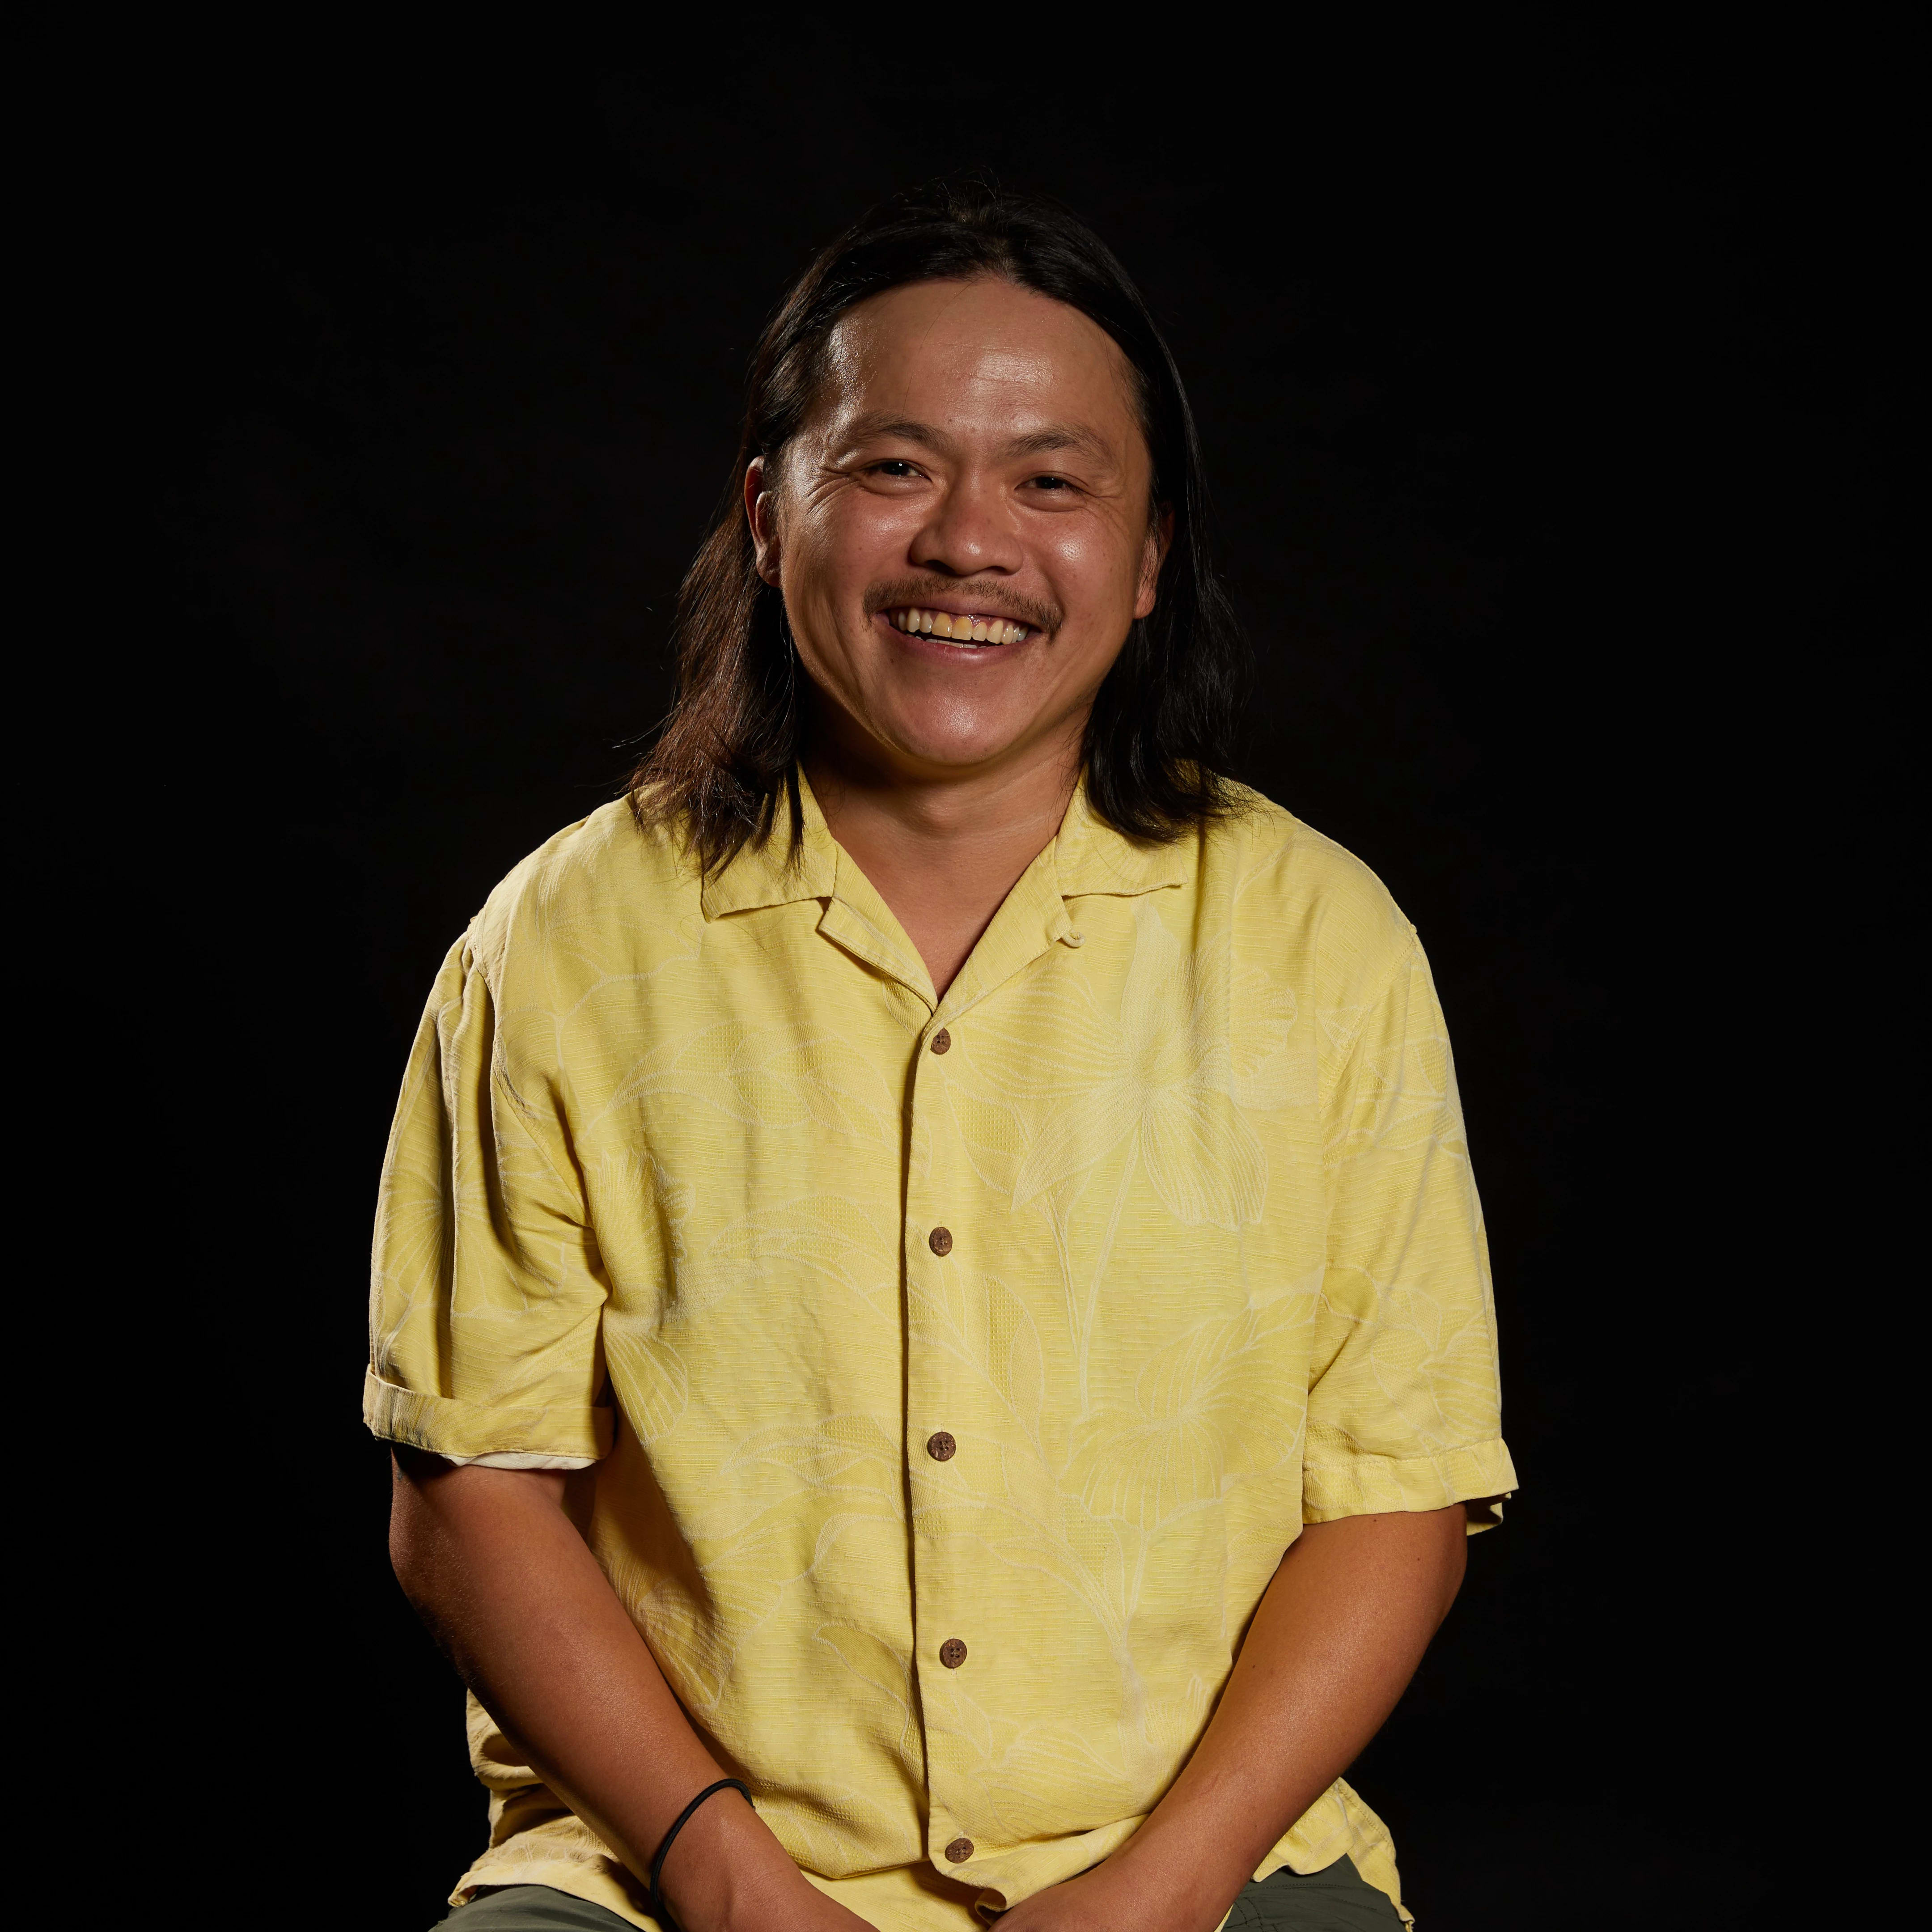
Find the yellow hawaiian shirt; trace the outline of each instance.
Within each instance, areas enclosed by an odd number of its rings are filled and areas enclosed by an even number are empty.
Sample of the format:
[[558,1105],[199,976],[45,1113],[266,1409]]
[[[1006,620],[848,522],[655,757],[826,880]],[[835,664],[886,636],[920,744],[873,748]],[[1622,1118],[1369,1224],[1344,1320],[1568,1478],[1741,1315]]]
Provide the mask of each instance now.
[[[374,1247],[366,1420],[376,1436],[453,1457],[566,1467],[591,1547],[691,1717],[805,1873],[882,1932],[952,1932],[1094,1864],[1135,1832],[1201,1738],[1252,1610],[1304,1522],[1466,1502],[1485,1526],[1515,1480],[1503,1442],[1486,1246],[1441,1012],[1414,930],[1362,864],[1265,800],[1171,844],[1137,846],[1102,825],[1076,791],[1058,834],[1018,882],[946,995],[802,787],[802,821],[701,879],[678,841],[613,803],[561,832],[509,874],[447,958],[416,1040],[386,1157]],[[642,1889],[471,1703],[472,1760],[490,1796],[490,1843],[457,1887],[544,1883],[651,1927]],[[1381,1821],[1340,1780],[1275,1846],[1258,1872],[1319,1870],[1343,1854],[1400,1904],[1394,1850]]]

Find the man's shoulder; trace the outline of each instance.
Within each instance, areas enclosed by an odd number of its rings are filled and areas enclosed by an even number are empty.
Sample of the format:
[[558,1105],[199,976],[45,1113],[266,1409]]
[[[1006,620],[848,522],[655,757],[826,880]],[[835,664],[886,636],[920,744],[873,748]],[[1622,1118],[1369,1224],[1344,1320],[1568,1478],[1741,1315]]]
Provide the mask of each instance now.
[[602,952],[602,941],[674,928],[686,911],[695,916],[698,905],[698,868],[673,827],[640,821],[627,799],[620,799],[562,828],[514,866],[492,891],[472,923],[469,942],[479,965],[497,973],[514,958],[572,949]]
[[1233,810],[1210,834],[1210,844],[1224,846],[1237,932],[1263,946],[1286,946],[1318,961],[1326,978],[1359,983],[1385,976],[1416,945],[1414,929],[1378,874],[1348,849],[1256,791],[1237,787]]

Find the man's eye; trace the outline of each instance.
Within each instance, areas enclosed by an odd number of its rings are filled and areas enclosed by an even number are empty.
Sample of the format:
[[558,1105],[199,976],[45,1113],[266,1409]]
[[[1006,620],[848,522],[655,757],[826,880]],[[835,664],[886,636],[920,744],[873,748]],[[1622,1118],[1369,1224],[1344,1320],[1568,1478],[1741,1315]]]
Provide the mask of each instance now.
[[890,476],[896,479],[912,478],[919,474],[915,465],[903,459],[889,459],[868,466],[872,473]]
[[1030,487],[1036,488],[1064,493],[1076,488],[1068,478],[1047,473],[1029,479]]

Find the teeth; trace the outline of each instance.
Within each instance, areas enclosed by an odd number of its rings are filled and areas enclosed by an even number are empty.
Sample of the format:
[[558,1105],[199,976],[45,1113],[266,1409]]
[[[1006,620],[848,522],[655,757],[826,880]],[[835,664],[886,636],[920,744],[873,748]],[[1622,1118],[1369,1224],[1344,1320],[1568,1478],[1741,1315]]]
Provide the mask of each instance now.
[[935,635],[958,642],[999,644],[1018,642],[1028,634],[1025,626],[998,619],[953,614],[912,608],[890,613],[890,620],[896,627],[909,634]]

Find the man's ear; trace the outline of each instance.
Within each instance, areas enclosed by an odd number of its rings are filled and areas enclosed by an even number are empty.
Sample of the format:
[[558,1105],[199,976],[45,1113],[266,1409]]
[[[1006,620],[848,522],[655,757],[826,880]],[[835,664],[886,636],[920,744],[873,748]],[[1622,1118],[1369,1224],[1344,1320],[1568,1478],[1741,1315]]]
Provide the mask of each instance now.
[[775,494],[766,485],[766,458],[759,455],[748,465],[744,480],[744,509],[754,544],[757,568],[762,580],[776,588],[779,583],[780,554]]
[[1168,510],[1149,529],[1144,548],[1134,613],[1136,620],[1150,616],[1155,606],[1160,574],[1172,542],[1174,529],[1174,513]]

